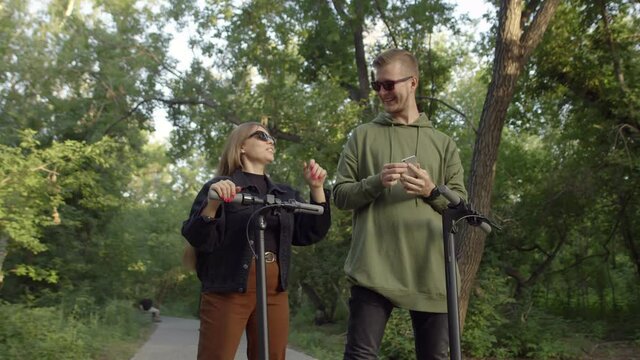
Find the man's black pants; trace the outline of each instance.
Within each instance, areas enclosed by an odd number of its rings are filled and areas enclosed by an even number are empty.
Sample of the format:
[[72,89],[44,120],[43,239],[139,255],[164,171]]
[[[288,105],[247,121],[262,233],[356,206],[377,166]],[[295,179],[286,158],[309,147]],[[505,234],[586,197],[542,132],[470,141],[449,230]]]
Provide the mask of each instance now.
[[[389,300],[377,293],[366,288],[358,286],[352,286],[349,304],[350,312],[348,326],[347,342],[344,354],[344,360],[376,360],[386,325],[394,306]],[[444,360],[448,358],[448,319],[446,313],[433,313],[414,311],[410,311],[415,341],[416,360]]]

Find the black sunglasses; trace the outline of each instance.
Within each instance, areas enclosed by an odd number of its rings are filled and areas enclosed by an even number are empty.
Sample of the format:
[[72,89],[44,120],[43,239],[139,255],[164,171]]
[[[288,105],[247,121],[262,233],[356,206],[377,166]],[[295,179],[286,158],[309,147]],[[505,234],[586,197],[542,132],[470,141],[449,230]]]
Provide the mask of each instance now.
[[395,87],[395,84],[403,82],[408,80],[412,78],[414,76],[410,76],[397,80],[388,80],[380,82],[381,81],[372,81],[371,85],[374,91],[379,92],[381,88],[383,88],[387,91],[393,91]]
[[271,141],[274,145],[276,143],[276,139],[270,135],[263,131],[257,130],[259,131],[256,131],[250,135],[249,134],[249,138],[254,137],[262,141],[267,142]]

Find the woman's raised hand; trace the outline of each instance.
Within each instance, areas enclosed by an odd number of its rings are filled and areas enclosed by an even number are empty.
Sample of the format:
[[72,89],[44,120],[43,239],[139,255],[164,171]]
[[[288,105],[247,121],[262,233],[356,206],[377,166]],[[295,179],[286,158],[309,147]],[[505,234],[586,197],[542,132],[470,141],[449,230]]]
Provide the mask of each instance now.
[[306,160],[303,164],[303,173],[305,180],[310,187],[311,188],[322,188],[325,180],[327,176],[327,171],[320,166],[314,159],[311,159],[307,165]]

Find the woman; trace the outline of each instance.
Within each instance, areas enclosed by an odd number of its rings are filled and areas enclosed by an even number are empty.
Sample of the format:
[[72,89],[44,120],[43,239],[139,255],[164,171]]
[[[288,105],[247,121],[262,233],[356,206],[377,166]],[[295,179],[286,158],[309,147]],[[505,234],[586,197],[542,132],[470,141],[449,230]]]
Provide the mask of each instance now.
[[[246,330],[248,359],[258,359],[258,321],[256,311],[256,243],[258,233],[254,213],[261,205],[243,205],[231,202],[237,193],[247,193],[261,197],[270,194],[283,201],[292,200],[303,202],[299,193],[287,185],[273,183],[265,172],[267,165],[274,161],[275,141],[264,127],[257,123],[243,123],[233,130],[228,138],[219,163],[216,177],[205,184],[194,201],[189,219],[183,223],[182,234],[196,251],[196,270],[202,285],[200,308],[200,330],[198,352],[198,359],[234,359],[242,333]],[[313,160],[303,165],[303,176],[310,189],[311,203],[323,206],[325,212],[320,216],[290,212],[280,209],[274,209],[265,216],[267,226],[264,234],[269,345],[269,358],[273,360],[284,359],[287,344],[289,316],[287,285],[291,251],[291,245],[309,245],[321,240],[326,234],[330,225],[329,193],[322,187],[328,173]],[[206,200],[210,189],[216,192],[222,201]]]

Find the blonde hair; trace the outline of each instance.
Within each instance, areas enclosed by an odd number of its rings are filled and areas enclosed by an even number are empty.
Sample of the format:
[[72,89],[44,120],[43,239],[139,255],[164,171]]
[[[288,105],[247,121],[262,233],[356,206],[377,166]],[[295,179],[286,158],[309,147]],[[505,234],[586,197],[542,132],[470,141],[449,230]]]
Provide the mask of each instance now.
[[256,122],[247,122],[239,125],[231,131],[224,146],[223,151],[218,164],[216,175],[219,176],[229,176],[239,168],[242,168],[241,155],[241,148],[243,144],[254,131],[255,128],[257,127],[268,132],[264,126]]
[[405,68],[409,70],[412,76],[419,80],[419,70],[417,58],[410,52],[402,49],[393,48],[395,49],[389,49],[381,53],[374,59],[373,64],[374,69],[378,70],[383,67],[388,65],[396,61],[400,62],[403,66]]
[[187,242],[185,241],[184,249],[183,250],[182,263],[185,268],[190,271],[196,271],[197,259],[196,249]]

